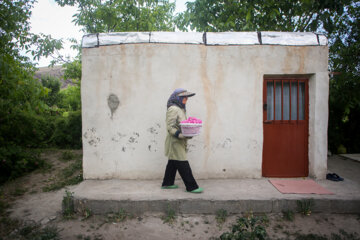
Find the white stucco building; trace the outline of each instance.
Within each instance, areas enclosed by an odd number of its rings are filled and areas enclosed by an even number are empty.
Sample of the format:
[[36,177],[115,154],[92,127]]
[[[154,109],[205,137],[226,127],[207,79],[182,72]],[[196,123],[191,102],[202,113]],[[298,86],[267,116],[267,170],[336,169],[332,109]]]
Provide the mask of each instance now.
[[204,123],[201,134],[189,141],[188,156],[195,178],[244,178],[309,176],[324,179],[327,169],[327,134],[328,112],[328,52],[327,39],[322,35],[313,33],[245,32],[219,33],[140,32],[129,33],[94,34],[84,36],[82,46],[82,89],[83,149],[84,179],[159,179],[163,177],[167,160],[164,154],[166,101],[175,88],[182,87],[197,94],[187,102],[187,115],[202,119]]

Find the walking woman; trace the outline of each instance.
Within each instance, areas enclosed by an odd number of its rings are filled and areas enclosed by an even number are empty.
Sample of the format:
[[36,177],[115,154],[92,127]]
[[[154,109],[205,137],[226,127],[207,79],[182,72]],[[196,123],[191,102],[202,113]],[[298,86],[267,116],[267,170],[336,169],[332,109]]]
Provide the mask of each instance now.
[[195,193],[200,193],[204,190],[198,186],[193,176],[187,157],[186,149],[188,138],[181,133],[180,122],[187,119],[186,116],[186,103],[189,97],[196,95],[181,88],[178,88],[173,92],[168,100],[167,105],[166,121],[167,129],[167,136],[165,142],[165,155],[169,158],[166,168],[162,186],[163,189],[175,189],[179,187],[174,184],[176,173],[178,170],[188,192]]

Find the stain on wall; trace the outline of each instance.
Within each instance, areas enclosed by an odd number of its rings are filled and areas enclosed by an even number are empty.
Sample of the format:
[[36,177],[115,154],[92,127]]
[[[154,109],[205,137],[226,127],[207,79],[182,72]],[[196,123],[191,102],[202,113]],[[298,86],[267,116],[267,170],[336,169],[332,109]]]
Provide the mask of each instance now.
[[158,123],[155,124],[155,125],[148,128],[147,131],[150,135],[151,140],[150,141],[150,145],[149,143],[148,148],[149,152],[157,152],[158,150],[157,144],[158,145],[157,139],[158,139],[157,135],[159,134],[159,129],[160,131],[161,125]]
[[90,146],[95,147],[97,147],[100,142],[100,138],[98,136],[96,132],[96,129],[95,128],[91,128],[86,130],[83,136],[86,140]]
[[118,132],[113,136],[112,136],[111,140],[115,142],[120,142],[122,138],[126,137],[126,134],[123,134],[119,132]]
[[204,144],[204,149],[205,151],[203,165],[205,167],[207,166],[207,162],[210,154],[210,135],[211,121],[213,120],[212,113],[212,106],[211,101],[212,103],[211,90],[211,83],[207,74],[207,49],[208,48],[204,47],[199,49],[201,49],[201,64],[200,68],[201,80],[203,84],[203,93],[205,97],[206,113],[206,118],[207,122],[203,125],[204,131],[204,135],[205,139]]
[[113,115],[116,110],[118,107],[120,103],[120,101],[118,97],[114,94],[110,94],[107,101],[108,101],[108,105],[111,111],[111,119],[113,119]]
[[223,142],[217,144],[217,148],[230,149],[231,149],[231,145],[232,141],[230,138],[226,138]]
[[290,48],[287,48],[286,51],[285,59],[282,71],[287,74],[291,74],[295,73],[300,74],[305,73],[304,68],[305,70],[305,57],[308,53],[308,48],[300,47],[294,47]]

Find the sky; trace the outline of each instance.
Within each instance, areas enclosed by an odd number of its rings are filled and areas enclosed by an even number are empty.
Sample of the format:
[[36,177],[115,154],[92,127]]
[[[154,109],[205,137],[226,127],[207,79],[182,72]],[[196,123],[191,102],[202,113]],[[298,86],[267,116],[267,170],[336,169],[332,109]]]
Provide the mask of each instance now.
[[[62,7],[56,4],[54,0],[38,0],[34,5],[32,10],[32,14],[30,20],[31,32],[37,34],[42,33],[46,35],[51,35],[52,38],[64,40],[64,49],[59,53],[65,56],[72,58],[76,56],[76,52],[70,49],[71,43],[67,39],[71,38],[75,38],[80,42],[84,33],[81,31],[81,27],[77,26],[73,23],[73,15],[77,12],[77,8],[69,6]],[[184,11],[186,8],[185,3],[192,0],[176,0],[176,8],[175,13]],[[42,58],[38,61],[34,61],[37,65],[37,67],[45,67],[50,64],[51,58]]]

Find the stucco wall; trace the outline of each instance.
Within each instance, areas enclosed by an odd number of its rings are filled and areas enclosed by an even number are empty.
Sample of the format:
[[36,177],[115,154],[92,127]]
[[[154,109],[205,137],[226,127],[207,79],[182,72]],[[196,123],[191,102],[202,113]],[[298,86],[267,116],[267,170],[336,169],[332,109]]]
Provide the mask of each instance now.
[[[328,76],[327,68],[328,46],[286,46],[264,45],[234,46],[217,46],[174,44],[154,44],[144,43],[83,48],[82,57],[83,68],[82,75],[83,161],[85,179],[105,179],[109,178],[130,179],[162,179],[167,160],[164,154],[164,144],[166,133],[165,123],[166,103],[169,96],[175,88],[181,87],[196,92],[196,96],[189,99],[187,106],[187,115],[202,119],[204,123],[201,135],[189,140],[189,149],[188,158],[196,178],[261,178],[263,135],[263,79],[265,75],[309,75],[309,172],[312,177],[324,178],[327,167]],[[108,101],[111,94],[116,95],[120,101],[117,108],[112,114]]]

